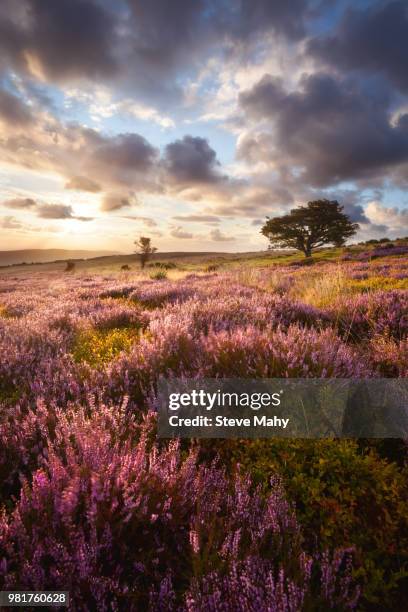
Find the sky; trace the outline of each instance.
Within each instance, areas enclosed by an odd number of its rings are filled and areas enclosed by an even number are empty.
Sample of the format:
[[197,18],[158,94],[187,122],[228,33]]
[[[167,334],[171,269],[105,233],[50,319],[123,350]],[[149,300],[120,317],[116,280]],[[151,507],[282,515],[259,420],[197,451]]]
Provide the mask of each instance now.
[[266,216],[275,217],[311,200],[325,198],[338,200],[350,218],[361,226],[355,240],[408,235],[408,70],[408,3],[404,0],[290,0],[18,0],[2,0],[0,4],[0,250],[31,248],[79,248],[131,252],[138,236],[149,236],[160,251],[249,251],[267,248],[267,240],[259,233]]

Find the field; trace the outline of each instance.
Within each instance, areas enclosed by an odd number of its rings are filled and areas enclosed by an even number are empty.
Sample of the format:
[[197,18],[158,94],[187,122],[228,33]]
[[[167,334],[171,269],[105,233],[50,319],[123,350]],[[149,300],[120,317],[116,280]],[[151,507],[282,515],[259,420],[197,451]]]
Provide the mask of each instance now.
[[[73,273],[63,273],[63,263],[2,269],[0,279],[0,584],[3,589],[70,590],[73,610],[184,610],[188,611],[323,610],[400,610],[408,595],[408,470],[404,440],[291,440],[156,442],[155,392],[158,376],[363,378],[408,377],[408,246],[387,245],[318,251],[313,265],[306,265],[296,254],[213,255],[154,260],[142,273],[132,259],[79,263]],[[119,270],[127,262],[131,270]]]

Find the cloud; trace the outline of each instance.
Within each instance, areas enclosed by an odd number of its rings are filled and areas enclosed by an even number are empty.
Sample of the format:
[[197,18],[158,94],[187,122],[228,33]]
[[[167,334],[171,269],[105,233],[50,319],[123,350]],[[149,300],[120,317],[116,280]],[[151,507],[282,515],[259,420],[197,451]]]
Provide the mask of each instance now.
[[97,183],[91,179],[83,176],[75,176],[70,179],[65,185],[65,189],[72,190],[84,191],[94,193],[101,191],[101,186]]
[[221,198],[215,201],[211,207],[211,211],[217,214],[228,217],[247,217],[252,218],[256,215],[264,213],[265,215],[273,213],[278,214],[292,205],[294,201],[293,195],[285,186],[280,184],[280,179],[271,179],[268,175],[268,180],[264,181],[262,175],[254,177],[244,186],[237,190],[233,189],[225,198]]
[[212,241],[221,242],[234,241],[235,239],[234,237],[230,236],[228,236],[223,233],[218,229],[215,229],[211,231],[209,235]]
[[108,193],[104,195],[101,204],[101,210],[107,212],[118,210],[122,208],[130,207],[137,204],[136,198],[132,195],[126,194],[112,193]]
[[155,184],[157,177],[155,173],[158,160],[158,150],[151,145],[145,138],[136,133],[125,133],[110,138],[99,136],[99,140],[93,148],[88,153],[84,152],[89,173],[94,179],[104,183],[121,186],[127,185],[131,187],[146,188],[151,190],[156,189]]
[[73,218],[73,210],[70,205],[60,204],[42,204],[37,207],[37,213],[38,217],[46,219],[69,219]]
[[170,235],[175,238],[180,239],[191,239],[194,237],[193,234],[185,231],[179,226],[177,226],[170,231]]
[[371,223],[384,226],[391,232],[403,233],[408,230],[408,209],[401,209],[397,207],[387,206],[383,205],[381,202],[374,201],[369,202],[365,210],[365,214]]
[[83,216],[77,216],[73,214],[72,206],[63,204],[58,204],[40,203],[31,198],[11,198],[13,199],[6,200],[2,202],[3,206],[4,206],[18,210],[29,210],[35,212],[39,218],[48,219],[73,219],[81,221],[90,221],[94,219],[93,217]]
[[253,41],[256,46],[260,37],[272,34],[295,40],[305,35],[304,23],[309,11],[308,0],[291,0],[290,4],[277,0],[234,0],[220,3],[213,0],[171,0],[152,0],[142,3],[138,0],[57,0],[21,0],[17,2],[2,0],[0,12],[0,61],[12,65],[13,69],[40,80],[52,82],[110,81],[123,92],[137,92],[139,99],[160,99],[163,106],[183,98],[183,88],[178,77],[193,69],[200,69],[207,57],[214,53],[214,45],[219,53],[239,53]]
[[187,215],[178,215],[173,217],[174,220],[189,222],[193,222],[211,224],[216,224],[220,223],[220,218],[214,215],[196,214],[191,214]]
[[23,227],[22,223],[13,217],[11,216],[7,216],[0,219],[0,227],[4,229],[20,229]]
[[33,117],[29,107],[16,96],[4,90],[0,90],[0,121],[11,123],[19,127],[23,127],[28,125],[33,122]]
[[129,71],[134,87],[148,96],[159,98],[167,104],[179,101],[185,92],[177,77],[201,69],[207,58],[213,56],[215,48],[217,54],[232,55],[245,53],[253,40],[255,46],[259,44],[260,37],[271,33],[295,39],[303,35],[303,24],[308,8],[308,0],[292,0],[289,4],[278,0],[233,0],[229,2],[217,2],[213,0],[173,0],[170,4],[164,0],[151,0],[142,6],[138,0],[128,0],[133,13],[126,42],[129,49]]
[[13,199],[6,200],[2,202],[3,205],[9,208],[20,209],[25,209],[34,208],[36,205],[36,201],[31,198],[11,198]]
[[117,72],[118,68],[114,53],[115,46],[117,42],[116,29],[116,20],[100,3],[92,0],[24,0],[19,3],[8,3],[8,9],[0,14],[0,53],[15,67],[35,77],[42,79],[63,80],[83,77],[94,78],[112,76]]
[[[243,0],[238,3],[231,3],[232,8],[231,13],[231,21],[226,26],[238,39],[254,37],[265,31],[271,31],[277,34],[283,34],[291,39],[297,39],[302,38],[305,32],[304,26],[304,22],[308,9],[308,4],[307,0],[293,0],[290,2],[282,2],[279,0]],[[237,5],[239,8],[236,12]]]
[[309,42],[307,48],[310,54],[325,64],[341,70],[358,70],[367,73],[381,73],[403,91],[408,91],[408,73],[406,68],[408,53],[408,8],[406,2],[399,0],[385,3],[373,2],[371,6],[363,8],[348,8],[334,33],[328,35],[312,38]]
[[175,127],[175,122],[169,117],[160,113],[156,108],[137,102],[130,98],[122,100],[118,102],[111,102],[111,94],[104,88],[100,94],[101,100],[95,99],[95,94],[85,94],[82,92],[68,92],[70,98],[78,97],[80,101],[85,100],[89,105],[89,112],[94,119],[108,118],[114,116],[122,116],[135,118],[144,121],[152,122],[157,124],[162,128],[166,129]]
[[38,204],[36,208],[37,216],[44,219],[57,219],[64,220],[69,219],[81,221],[85,222],[93,220],[93,217],[81,216],[77,216],[73,214],[72,206],[63,204],[49,204],[46,203],[42,204]]
[[119,168],[129,169],[133,171],[145,171],[153,164],[157,156],[157,150],[149,144],[147,140],[138,134],[130,133],[125,134],[120,134],[110,139],[106,139],[93,151],[93,159],[102,165],[108,167],[112,165]]
[[0,139],[0,154],[4,162],[33,170],[57,173],[67,179],[66,188],[90,191],[120,191],[124,188],[156,192],[161,188],[159,182],[159,152],[147,140],[137,133],[128,133],[111,136],[104,135],[92,129],[75,124],[65,124],[54,118],[38,118],[38,121],[23,131],[12,130],[6,137]]
[[181,186],[188,186],[196,184],[216,183],[227,178],[219,173],[220,164],[217,159],[215,150],[210,147],[207,139],[186,135],[182,139],[174,141],[166,146],[163,163],[166,170],[168,179],[173,183]]
[[156,227],[157,223],[154,219],[147,217],[139,216],[125,215],[120,218],[122,218],[130,220],[142,221],[141,222],[148,227]]
[[[377,88],[375,95],[369,95],[356,81],[340,80],[326,73],[316,73],[302,77],[298,90],[287,92],[283,87],[281,81],[267,74],[255,86],[240,95],[240,104],[249,121],[263,123],[264,129],[268,129],[270,138],[269,161],[273,166],[285,165],[297,169],[298,178],[314,186],[324,186],[346,180],[378,178],[388,170],[408,161],[408,114],[401,115],[395,124],[391,124],[390,101],[387,91]],[[237,154],[247,158],[248,143],[245,150],[241,147]],[[265,150],[261,150],[263,162],[265,160]],[[254,153],[254,143],[252,143],[252,160]]]

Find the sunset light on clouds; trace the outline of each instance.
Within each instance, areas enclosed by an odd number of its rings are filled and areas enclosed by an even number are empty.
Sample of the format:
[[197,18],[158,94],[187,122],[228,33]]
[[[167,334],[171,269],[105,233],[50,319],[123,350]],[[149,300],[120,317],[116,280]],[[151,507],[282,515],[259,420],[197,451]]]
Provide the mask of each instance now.
[[366,2],[295,0],[291,3],[262,0],[219,2],[212,0],[139,1],[135,0],[2,0],[0,10],[0,249],[51,248],[106,249],[130,253],[135,237],[148,234],[161,251],[247,251],[267,248],[259,229],[265,217],[285,212],[295,205],[320,197],[339,200],[353,221],[360,223],[359,239],[408,235],[408,215],[405,191],[408,174],[408,132],[406,59],[408,50],[408,18],[405,2]]

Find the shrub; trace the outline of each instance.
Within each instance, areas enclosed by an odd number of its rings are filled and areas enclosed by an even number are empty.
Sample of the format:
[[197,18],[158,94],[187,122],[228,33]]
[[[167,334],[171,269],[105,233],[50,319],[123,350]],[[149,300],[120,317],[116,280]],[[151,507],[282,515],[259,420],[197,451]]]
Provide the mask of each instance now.
[[398,594],[408,578],[408,496],[406,487],[407,467],[399,468],[396,464],[380,458],[372,448],[361,448],[356,441],[344,440],[277,440],[229,441],[215,447],[221,452],[223,461],[232,468],[238,463],[250,472],[254,479],[266,487],[271,474],[281,473],[289,499],[296,504],[297,513],[308,547],[317,545],[322,549],[343,546],[355,547],[357,567],[354,574],[362,579],[365,600],[371,604],[380,604],[383,609],[398,609]]
[[380,291],[373,293],[341,298],[331,306],[328,310],[336,321],[342,335],[357,341],[380,334],[397,339],[402,339],[408,330],[408,291]]
[[319,332],[294,326],[289,327],[286,333],[279,329],[275,331],[269,330],[262,331],[250,326],[245,329],[237,329],[230,333],[222,332],[215,334],[210,334],[202,340],[199,352],[200,371],[204,376],[213,377],[273,378],[278,377],[357,377],[370,375],[370,370],[364,364],[357,354],[349,350],[331,330]]
[[360,279],[354,279],[347,284],[352,291],[359,292],[385,291],[398,290],[408,290],[408,279],[406,278],[399,279],[380,276],[372,276],[372,277]]
[[376,335],[370,342],[368,348],[369,357],[373,364],[373,367],[378,371],[380,375],[387,377],[408,377],[408,341],[407,337],[399,341],[380,335]]
[[75,610],[99,609],[204,610],[209,594],[210,572],[228,577],[227,592],[234,574],[252,566],[246,581],[249,592],[259,589],[261,578],[269,590],[275,582],[277,601],[321,601],[326,608],[335,603],[344,609],[355,605],[358,595],[350,582],[350,565],[342,566],[343,553],[308,555],[302,548],[300,531],[293,509],[286,500],[279,480],[273,478],[268,495],[252,489],[250,479],[239,476],[229,479],[217,465],[197,466],[194,450],[181,460],[179,445],[174,442],[160,451],[149,443],[149,425],[144,427],[138,441],[119,435],[123,429],[113,408],[100,407],[90,415],[81,410],[58,421],[42,467],[33,473],[32,483],[24,479],[19,499],[13,512],[3,511],[0,521],[1,577],[5,589],[69,590]]
[[120,353],[124,351],[130,351],[135,342],[138,340],[139,334],[138,329],[118,328],[103,328],[99,330],[95,329],[82,330],[77,336],[72,350],[73,360],[79,363],[84,362],[94,367],[101,365],[110,361]]

